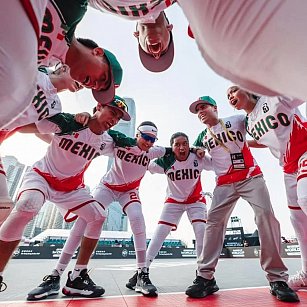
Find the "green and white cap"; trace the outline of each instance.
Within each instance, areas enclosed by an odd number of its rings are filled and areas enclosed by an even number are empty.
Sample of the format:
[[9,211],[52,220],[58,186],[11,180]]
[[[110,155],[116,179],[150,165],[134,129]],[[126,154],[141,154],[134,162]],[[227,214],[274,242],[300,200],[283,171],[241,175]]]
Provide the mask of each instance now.
[[128,112],[128,107],[126,103],[124,98],[118,97],[120,96],[115,95],[114,99],[110,102],[106,104],[102,104],[105,105],[115,108],[119,110],[123,113],[122,118],[122,120],[126,121],[130,121],[131,119],[131,118]]
[[214,99],[209,96],[202,96],[200,97],[190,105],[189,109],[191,113],[197,114],[197,106],[201,104],[208,104],[213,106],[217,106],[217,105]]

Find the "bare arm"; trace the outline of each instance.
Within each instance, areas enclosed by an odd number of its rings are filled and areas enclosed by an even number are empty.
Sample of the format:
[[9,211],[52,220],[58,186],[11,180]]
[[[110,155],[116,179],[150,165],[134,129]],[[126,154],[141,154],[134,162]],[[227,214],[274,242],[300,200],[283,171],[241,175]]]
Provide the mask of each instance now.
[[254,140],[247,140],[248,146],[254,148],[265,148],[268,146],[264,145],[258,143]]

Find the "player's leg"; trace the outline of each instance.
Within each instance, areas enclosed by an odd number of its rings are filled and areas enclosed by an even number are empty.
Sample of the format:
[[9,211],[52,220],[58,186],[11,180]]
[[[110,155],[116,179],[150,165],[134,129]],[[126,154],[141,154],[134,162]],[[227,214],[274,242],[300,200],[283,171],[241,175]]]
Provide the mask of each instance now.
[[1,50],[0,57],[1,68],[0,71],[0,103],[2,111],[0,115],[0,127],[3,127],[23,112],[28,105],[30,105],[36,89],[37,65],[37,60],[38,40],[47,1],[44,0],[40,1],[9,1],[5,3],[5,9],[0,10],[0,20],[1,28],[6,30],[0,31]]
[[13,203],[10,197],[8,192],[6,175],[0,156],[0,227],[2,224],[6,219],[9,215],[13,208]]
[[[299,169],[297,174],[284,174],[286,188],[288,201],[291,215],[291,221],[296,234],[297,239],[300,247],[302,268],[296,275],[290,276],[288,282],[291,287],[296,290],[301,289],[307,289],[307,227],[306,229],[307,221],[307,217],[306,213],[307,209],[307,159],[306,154],[302,156],[299,165]],[[301,209],[305,208],[305,210]]]
[[136,252],[137,270],[138,271],[136,284],[135,289],[136,292],[141,292],[145,296],[157,296],[157,290],[155,286],[151,283],[149,276],[149,270],[146,266],[146,250],[147,246],[146,241],[146,229],[145,222],[142,210],[142,206],[139,199],[139,194],[137,189],[123,194],[119,201],[122,204],[124,213],[127,215],[133,235],[135,252]]
[[266,277],[270,284],[271,290],[271,294],[275,296],[282,301],[300,301],[296,294],[286,283],[288,279],[287,268],[281,258],[281,236],[279,223],[274,214],[270,199],[269,193],[264,180],[262,176],[258,176],[243,181],[237,184],[236,187],[242,198],[249,202],[255,214],[255,222],[257,226],[261,248],[260,261],[262,269],[266,272]]
[[219,290],[214,277],[215,268],[218,262],[223,245],[227,224],[239,196],[236,192],[233,185],[222,185],[216,187],[213,193],[213,199],[208,215],[205,234],[203,240],[203,247],[202,252],[198,259],[198,269],[197,276],[192,285],[186,290],[186,294],[191,297],[204,297],[213,293]]
[[196,250],[197,258],[199,257],[202,251],[203,247],[203,242],[205,233],[207,217],[207,208],[205,204],[200,202],[192,204],[186,206],[186,209],[188,217],[193,227],[194,232],[195,236],[196,246]]
[[180,220],[185,210],[185,206],[180,204],[165,203],[157,226],[155,230],[154,234],[149,244],[146,255],[146,265],[148,268],[157,255],[162,246],[164,241],[171,230],[176,230]]
[[96,247],[101,233],[102,227],[106,217],[106,213],[103,206],[93,200],[94,201],[72,211],[85,221],[86,225],[75,267],[73,271],[68,273],[68,279],[62,291],[66,296],[98,297],[104,294],[105,290],[101,287],[96,285],[91,279],[88,274],[88,269],[87,269],[90,258]]
[[4,271],[5,267],[9,261],[14,251],[18,245],[22,237],[23,232],[28,222],[37,214],[44,203],[45,199],[44,195],[41,191],[35,190],[28,190],[22,192],[18,200],[14,209],[9,216],[2,225],[0,229],[0,276],[2,276]]
[[35,288],[28,293],[27,300],[33,301],[45,299],[49,296],[58,294],[60,289],[60,278],[64,272],[77,249],[79,247],[86,228],[86,221],[80,218],[78,218],[70,232],[68,237],[66,241],[56,265],[49,275],[47,275],[43,278],[43,282],[39,284],[39,286]]

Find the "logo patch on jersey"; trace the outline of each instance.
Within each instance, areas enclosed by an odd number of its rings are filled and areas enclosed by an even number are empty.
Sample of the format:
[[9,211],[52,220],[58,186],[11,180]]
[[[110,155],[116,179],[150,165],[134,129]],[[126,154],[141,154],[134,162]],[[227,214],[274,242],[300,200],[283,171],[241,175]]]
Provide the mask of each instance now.
[[225,124],[226,129],[227,128],[231,128],[231,124],[230,121],[227,121]]
[[269,111],[269,107],[267,103],[263,103],[262,108],[264,113],[267,113]]
[[106,147],[106,143],[102,143],[100,147],[100,150],[102,150]]
[[51,104],[51,108],[54,109],[56,105],[56,101],[53,101]]
[[198,165],[198,161],[196,160],[194,160],[194,167],[197,167]]
[[79,137],[79,133],[73,132],[73,134],[72,134],[74,138],[78,138]]

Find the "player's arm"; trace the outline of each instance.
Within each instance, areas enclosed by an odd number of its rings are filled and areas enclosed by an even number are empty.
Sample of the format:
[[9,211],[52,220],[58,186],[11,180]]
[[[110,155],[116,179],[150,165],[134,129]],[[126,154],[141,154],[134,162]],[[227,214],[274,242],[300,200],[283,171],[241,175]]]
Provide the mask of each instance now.
[[35,133],[36,137],[37,137],[43,141],[49,144],[50,144],[53,138],[53,134],[49,134]]
[[17,131],[21,133],[39,133],[39,131],[35,123],[31,123],[33,124],[29,124],[18,128]]
[[256,140],[247,140],[248,146],[252,148],[265,148],[268,146],[261,144],[257,143]]

